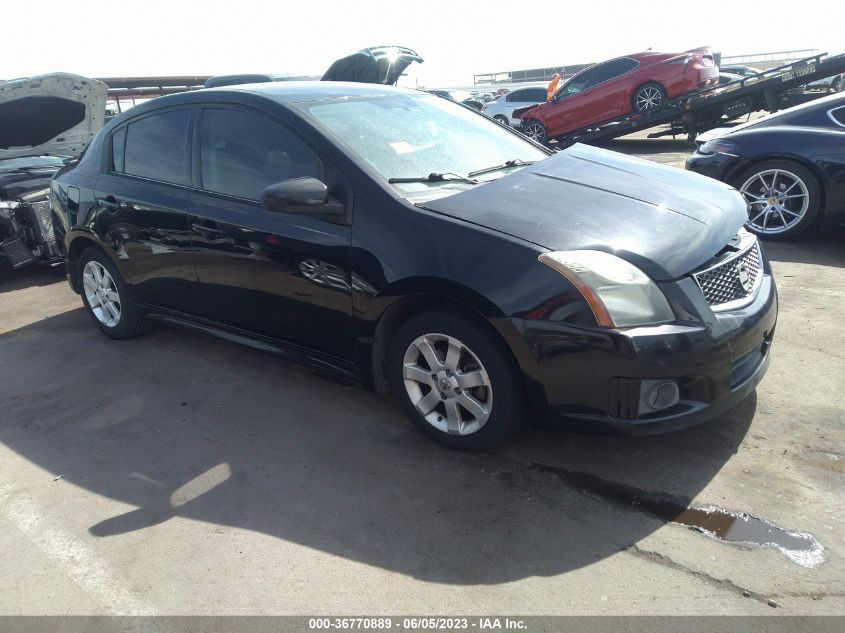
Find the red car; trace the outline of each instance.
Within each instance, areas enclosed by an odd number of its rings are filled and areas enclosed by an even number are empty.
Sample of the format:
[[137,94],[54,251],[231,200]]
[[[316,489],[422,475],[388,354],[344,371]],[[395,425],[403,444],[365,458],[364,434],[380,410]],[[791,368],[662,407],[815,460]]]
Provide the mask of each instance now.
[[693,90],[718,85],[719,71],[708,48],[699,48],[682,53],[659,53],[650,51],[613,59],[590,67],[573,76],[560,87],[549,101],[527,109],[515,111],[513,116],[523,120],[521,128],[524,133],[540,142],[559,137],[575,130],[632,113],[652,113],[663,107],[667,101]]

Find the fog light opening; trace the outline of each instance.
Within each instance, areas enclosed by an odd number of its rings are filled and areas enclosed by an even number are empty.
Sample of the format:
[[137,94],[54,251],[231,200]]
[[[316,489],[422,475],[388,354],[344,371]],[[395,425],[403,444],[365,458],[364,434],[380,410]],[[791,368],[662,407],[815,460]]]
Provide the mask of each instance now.
[[677,383],[671,380],[641,380],[639,411],[640,414],[663,410],[673,406],[679,402],[679,389]]

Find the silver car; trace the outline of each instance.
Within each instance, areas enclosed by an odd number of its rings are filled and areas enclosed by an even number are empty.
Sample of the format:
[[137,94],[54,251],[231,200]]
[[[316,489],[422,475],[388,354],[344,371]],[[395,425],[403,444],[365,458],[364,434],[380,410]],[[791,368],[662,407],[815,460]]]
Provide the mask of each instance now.
[[513,118],[512,114],[515,109],[546,101],[547,85],[532,85],[512,90],[494,101],[484,104],[481,110],[482,113],[506,125],[515,126],[519,124],[519,120]]

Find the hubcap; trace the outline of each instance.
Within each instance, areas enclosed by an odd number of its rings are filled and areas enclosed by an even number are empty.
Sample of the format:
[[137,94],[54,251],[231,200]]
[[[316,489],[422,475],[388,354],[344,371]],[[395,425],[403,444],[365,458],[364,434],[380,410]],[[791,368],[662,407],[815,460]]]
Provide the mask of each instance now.
[[640,112],[646,112],[654,110],[662,104],[662,95],[660,90],[655,87],[648,86],[640,90],[637,94],[636,100],[637,108]]
[[83,271],[83,287],[87,301],[95,317],[102,323],[108,327],[114,327],[119,323],[121,315],[121,301],[113,279],[105,267],[98,262],[92,260],[85,264]]
[[773,169],[762,171],[752,176],[739,188],[748,205],[748,219],[747,226],[762,234],[777,234],[790,230],[804,217],[809,206],[809,192],[805,183],[795,174],[786,170]]
[[490,381],[485,369],[476,355],[459,340],[444,334],[433,333],[421,336],[411,343],[407,349],[403,361],[404,386],[412,403],[429,424],[445,433],[462,436],[477,432],[485,425],[491,415],[493,396]]

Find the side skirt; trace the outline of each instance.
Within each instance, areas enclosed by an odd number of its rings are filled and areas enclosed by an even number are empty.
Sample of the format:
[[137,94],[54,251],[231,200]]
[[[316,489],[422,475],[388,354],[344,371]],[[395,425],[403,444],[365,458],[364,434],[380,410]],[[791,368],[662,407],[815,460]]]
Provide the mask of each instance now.
[[274,354],[295,362],[313,367],[319,370],[360,384],[360,373],[358,365],[347,360],[302,346],[236,328],[176,311],[142,303],[139,307],[151,318],[163,322]]

